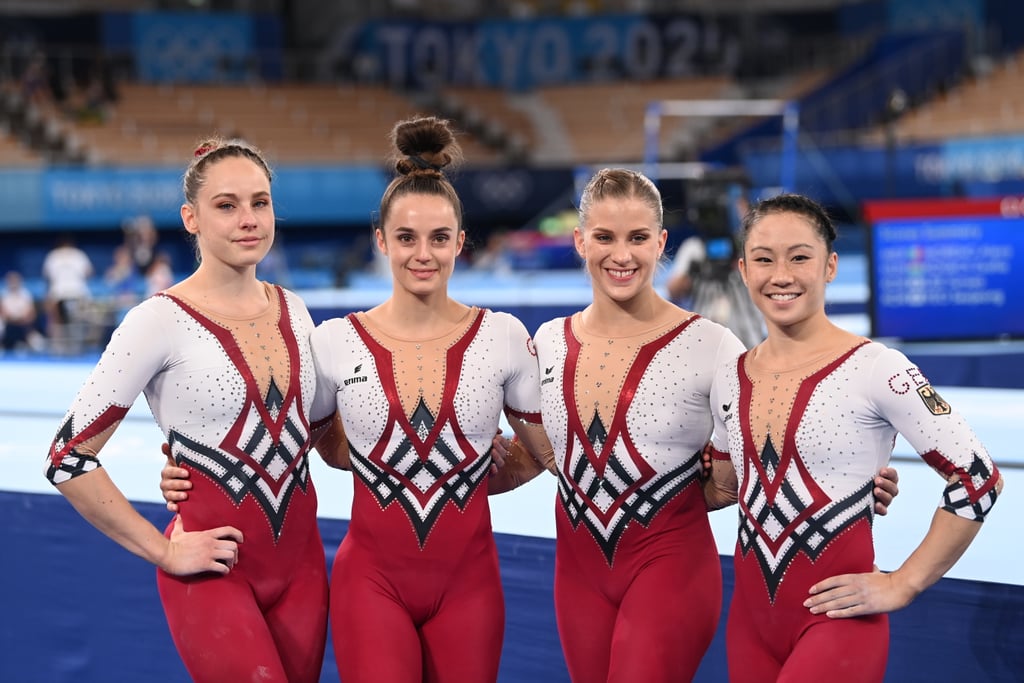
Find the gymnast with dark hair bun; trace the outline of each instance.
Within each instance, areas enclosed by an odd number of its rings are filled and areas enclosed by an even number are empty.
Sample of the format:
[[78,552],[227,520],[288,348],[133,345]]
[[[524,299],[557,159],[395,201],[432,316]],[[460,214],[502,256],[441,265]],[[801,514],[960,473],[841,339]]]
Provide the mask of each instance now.
[[[173,641],[192,679],[200,683],[243,681],[310,683],[319,680],[326,640],[328,589],[325,556],[316,520],[316,493],[309,474],[310,414],[316,379],[308,338],[314,325],[302,301],[294,293],[256,279],[256,266],[270,250],[275,234],[270,169],[258,150],[241,140],[211,139],[200,144],[183,176],[182,224],[197,248],[200,263],[189,277],[134,307],[121,323],[65,417],[50,448],[46,474],[83,517],[123,547],[157,566],[157,583]],[[138,513],[101,467],[98,455],[140,393],[144,393],[178,466],[191,476],[191,496],[163,533]]]
[[[541,473],[553,454],[540,423],[540,385],[533,344],[524,325],[513,316],[459,303],[448,295],[448,283],[465,240],[461,202],[445,173],[461,158],[460,149],[446,120],[427,117],[400,122],[393,129],[396,175],[382,196],[375,242],[392,268],[392,296],[372,309],[321,323],[310,338],[318,370],[318,390],[311,416],[333,423],[329,433],[316,447],[331,465],[353,470],[355,485],[351,522],[335,558],[331,578],[331,632],[340,675],[344,683],[484,682],[496,681],[504,631],[504,600],[487,496],[513,488]],[[503,411],[520,443],[496,475],[490,476],[493,440]]]

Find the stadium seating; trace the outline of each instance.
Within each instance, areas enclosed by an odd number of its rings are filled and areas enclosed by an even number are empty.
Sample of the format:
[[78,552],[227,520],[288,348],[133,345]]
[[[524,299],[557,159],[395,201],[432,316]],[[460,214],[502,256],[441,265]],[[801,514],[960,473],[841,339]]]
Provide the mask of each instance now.
[[[245,138],[262,148],[274,164],[379,164],[390,150],[387,137],[394,122],[418,114],[437,114],[454,120],[467,158],[475,165],[492,165],[522,158],[536,164],[631,163],[642,161],[644,149],[644,113],[649,102],[657,100],[694,100],[769,96],[751,92],[727,76],[697,76],[630,83],[608,82],[545,86],[523,93],[493,88],[451,87],[435,95],[399,91],[381,85],[322,83],[160,85],[129,81],[118,84],[119,99],[109,105],[103,117],[85,118],[70,116],[52,105],[41,110],[80,158],[93,165],[179,165],[199,140],[214,133]],[[673,118],[662,121],[659,148],[666,159],[692,157],[704,145],[738,130],[744,123],[738,119]],[[788,75],[773,86],[772,97],[798,96],[828,76],[819,70]]]
[[[897,143],[930,142],[983,135],[1019,134],[1024,130],[1024,51],[1019,51],[994,65],[990,72],[982,73],[915,107],[893,122],[891,131]],[[884,141],[886,133],[884,126],[879,126],[868,134],[869,141],[880,143]]]
[[31,150],[5,130],[0,130],[0,166],[11,168],[36,167],[41,167],[43,163],[42,157],[37,153]]
[[[260,146],[274,163],[380,163],[389,150],[387,135],[395,121],[417,114],[437,114],[455,118],[466,157],[479,166],[504,162],[511,155],[522,155],[539,164],[634,163],[643,159],[645,107],[653,100],[738,98],[743,92],[733,79],[716,76],[622,84],[618,83],[548,86],[529,93],[514,93],[496,89],[459,87],[446,90],[440,104],[379,86],[310,84],[250,85],[152,85],[134,82],[120,84],[120,97],[104,122],[79,122],[50,112],[89,163],[101,165],[179,165],[196,142],[212,133],[242,137]],[[661,149],[674,158],[696,149],[706,139],[734,129],[737,122],[723,124],[710,119],[668,119],[661,128]],[[788,93],[822,78],[817,73],[785,86]]]
[[[570,145],[572,158],[578,163],[635,162],[643,159],[644,141],[644,113],[649,101],[671,99],[712,99],[734,97],[739,94],[731,79],[720,77],[695,77],[687,79],[656,81],[641,83],[609,83],[555,86],[542,89],[539,95],[543,102],[558,112]],[[670,149],[678,144],[692,145],[700,131],[710,123],[706,120],[673,119],[661,128],[661,149]]]
[[[244,137],[258,145],[277,163],[379,163],[388,150],[387,135],[394,122],[418,113],[432,113],[414,98],[380,86],[315,84],[174,86],[125,83],[120,86],[120,97],[104,122],[80,122],[61,117],[61,126],[90,163],[105,165],[178,164],[196,142],[211,133]],[[582,163],[599,161],[630,162],[643,158],[643,113],[648,101],[659,99],[699,99],[735,96],[735,89],[728,79],[714,77],[623,85],[603,84],[548,87],[526,96],[495,90],[461,88],[446,94],[455,100],[463,150],[476,165],[501,162],[497,148],[523,146],[537,162]],[[662,130],[662,141],[668,145],[690,130],[690,139],[705,123],[680,120]]]
[[[389,150],[388,133],[395,122],[421,112],[415,101],[384,87],[322,84],[169,86],[124,83],[119,102],[112,108],[108,121],[100,125],[65,121],[68,131],[86,151],[88,161],[97,164],[165,164],[178,165],[197,141],[213,133],[246,138],[261,148],[272,162],[295,164],[380,163]],[[477,149],[474,158],[485,155]]]

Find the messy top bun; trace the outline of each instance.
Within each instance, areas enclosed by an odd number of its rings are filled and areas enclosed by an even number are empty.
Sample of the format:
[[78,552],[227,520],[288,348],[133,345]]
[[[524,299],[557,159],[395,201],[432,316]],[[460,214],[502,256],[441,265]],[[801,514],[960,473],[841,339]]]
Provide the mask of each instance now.
[[459,229],[462,225],[462,209],[461,202],[446,175],[446,170],[453,169],[462,161],[462,152],[448,121],[433,116],[408,119],[397,123],[391,131],[390,138],[394,148],[392,160],[396,175],[382,196],[379,212],[381,226],[386,223],[392,206],[399,197],[409,194],[437,195],[448,199],[455,210]]

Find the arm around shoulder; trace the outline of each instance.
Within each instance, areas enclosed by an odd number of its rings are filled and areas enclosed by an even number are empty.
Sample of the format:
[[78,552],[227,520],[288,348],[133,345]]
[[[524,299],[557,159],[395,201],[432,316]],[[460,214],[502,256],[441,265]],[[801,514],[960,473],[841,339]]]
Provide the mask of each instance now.
[[323,426],[314,425],[314,442],[316,450],[326,464],[333,468],[345,470],[351,470],[349,447],[340,415],[336,411],[329,419],[322,422]]
[[516,432],[516,438],[513,438],[504,464],[488,483],[488,494],[492,495],[506,492],[514,489],[533,479],[545,470],[555,474],[556,468],[553,449],[541,426],[523,422],[511,417],[510,422]]
[[711,473],[703,483],[704,496],[708,511],[721,509],[735,504],[738,499],[738,478],[729,456],[716,450],[709,444],[705,450],[705,454],[710,451]]

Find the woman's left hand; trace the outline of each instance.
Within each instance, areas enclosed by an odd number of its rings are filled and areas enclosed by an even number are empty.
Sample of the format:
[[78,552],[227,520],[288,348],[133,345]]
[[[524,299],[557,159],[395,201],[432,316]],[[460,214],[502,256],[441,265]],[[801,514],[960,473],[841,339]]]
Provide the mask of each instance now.
[[911,602],[916,594],[912,589],[901,581],[897,573],[883,573],[876,568],[873,573],[848,574],[831,577],[812,586],[809,591],[810,596],[803,604],[814,614],[825,614],[831,618],[846,618],[894,611],[903,608]]

